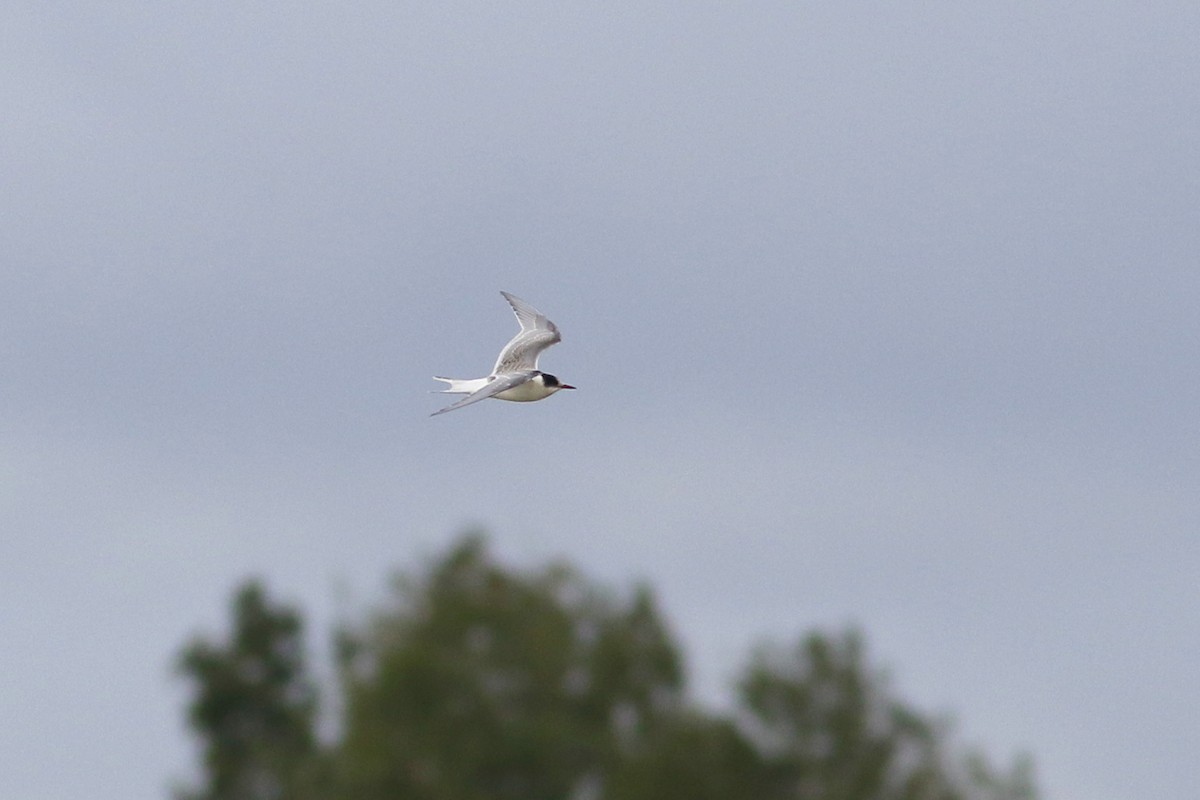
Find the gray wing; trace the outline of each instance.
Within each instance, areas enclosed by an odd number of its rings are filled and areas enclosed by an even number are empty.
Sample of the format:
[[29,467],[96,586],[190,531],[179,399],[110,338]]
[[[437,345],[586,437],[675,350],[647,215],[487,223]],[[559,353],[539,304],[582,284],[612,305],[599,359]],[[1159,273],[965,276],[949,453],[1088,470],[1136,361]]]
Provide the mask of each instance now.
[[498,374],[537,369],[538,358],[543,350],[561,341],[561,336],[555,324],[531,306],[508,292],[500,292],[512,307],[522,330],[508,342],[501,352],[493,369],[493,374]]
[[534,371],[525,371],[517,373],[499,376],[492,380],[485,386],[452,404],[435,412],[431,416],[442,414],[483,400],[526,382],[534,376]]

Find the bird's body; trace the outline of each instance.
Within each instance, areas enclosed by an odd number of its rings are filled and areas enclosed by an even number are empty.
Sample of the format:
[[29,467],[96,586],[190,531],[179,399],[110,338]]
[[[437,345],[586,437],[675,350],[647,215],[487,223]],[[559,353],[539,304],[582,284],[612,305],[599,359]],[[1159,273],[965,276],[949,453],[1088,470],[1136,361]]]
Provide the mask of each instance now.
[[556,326],[542,314],[518,298],[506,292],[500,292],[512,307],[521,327],[520,332],[502,349],[491,374],[482,378],[470,379],[434,378],[450,385],[441,392],[463,394],[468,396],[434,413],[436,415],[460,408],[484,399],[492,398],[520,402],[531,402],[543,399],[562,389],[575,388],[538,369],[537,364],[541,352],[562,339]]
[[[492,398],[520,402],[529,402],[539,400],[549,396],[562,387],[557,386],[552,389],[546,385],[544,374],[539,372],[529,379],[510,388],[502,390],[490,395]],[[451,385],[441,393],[471,394],[488,386],[494,380],[490,377],[474,379],[454,379],[435,377],[435,380],[443,381]]]

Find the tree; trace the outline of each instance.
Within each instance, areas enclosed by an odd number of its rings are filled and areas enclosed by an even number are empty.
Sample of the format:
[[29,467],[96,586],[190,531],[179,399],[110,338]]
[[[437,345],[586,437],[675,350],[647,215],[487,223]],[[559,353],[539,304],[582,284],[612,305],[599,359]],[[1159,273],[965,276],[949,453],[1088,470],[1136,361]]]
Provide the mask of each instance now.
[[400,580],[396,606],[375,619],[366,631],[348,638],[343,673],[346,707],[345,732],[339,755],[339,775],[343,796],[363,800],[390,798],[562,800],[585,785],[600,786],[626,753],[638,749],[681,703],[682,671],[679,656],[649,590],[640,588],[629,602],[616,601],[564,566],[554,566],[529,576],[506,570],[492,562],[480,537],[468,537],[431,568],[426,578]]
[[649,737],[642,747],[627,754],[611,775],[604,792],[605,800],[761,800],[770,787],[762,758],[747,738],[732,721],[693,710],[676,714]]
[[891,696],[885,676],[867,666],[860,634],[851,630],[838,637],[815,632],[805,636],[791,652],[772,648],[759,650],[740,685],[744,724],[764,755],[772,786],[770,797],[808,800],[1031,800],[1035,795],[1027,764],[1019,764],[1011,776],[998,776],[977,753],[965,759],[950,756],[945,726],[925,717]]
[[316,694],[305,668],[301,617],[295,610],[270,604],[263,587],[252,580],[237,591],[232,605],[233,627],[228,642],[221,644],[198,638],[185,647],[179,661],[179,670],[193,682],[193,697],[187,709],[190,725],[203,746],[204,786],[181,796],[198,800],[279,800],[314,796],[317,783],[317,747],[313,729]]
[[495,562],[481,536],[467,536],[416,574],[401,575],[390,603],[365,621],[338,631],[339,737],[321,748],[312,732],[316,691],[305,670],[299,612],[270,603],[256,582],[240,588],[233,605],[233,630],[226,644],[195,641],[184,650],[180,667],[196,686],[188,717],[204,746],[205,783],[193,800],[791,800],[1033,800],[1037,797],[1028,760],[1006,773],[993,770],[983,755],[954,749],[947,726],[896,699],[884,675],[867,661],[861,634],[810,632],[794,648],[763,647],[753,656],[740,681],[737,709],[726,715],[687,704],[681,654],[648,586],[617,596],[561,564],[523,573]]

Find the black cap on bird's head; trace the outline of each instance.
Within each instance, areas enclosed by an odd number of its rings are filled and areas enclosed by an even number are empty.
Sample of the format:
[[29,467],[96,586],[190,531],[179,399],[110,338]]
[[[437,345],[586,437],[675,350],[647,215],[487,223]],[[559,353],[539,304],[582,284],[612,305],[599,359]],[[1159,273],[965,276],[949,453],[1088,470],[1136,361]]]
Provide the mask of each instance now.
[[543,384],[548,388],[571,389],[575,389],[576,387],[561,382],[556,376],[542,372],[541,376]]

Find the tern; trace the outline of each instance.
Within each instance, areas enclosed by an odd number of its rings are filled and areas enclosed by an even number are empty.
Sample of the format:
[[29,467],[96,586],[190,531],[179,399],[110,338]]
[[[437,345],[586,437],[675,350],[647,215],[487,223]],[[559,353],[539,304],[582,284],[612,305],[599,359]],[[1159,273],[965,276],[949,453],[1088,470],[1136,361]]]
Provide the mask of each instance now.
[[449,384],[441,393],[464,394],[469,396],[435,412],[431,416],[449,412],[489,398],[520,402],[530,402],[543,399],[563,389],[577,388],[562,382],[555,376],[538,370],[538,359],[542,351],[561,341],[561,335],[556,325],[526,302],[507,292],[500,291],[515,313],[521,329],[502,349],[490,375],[474,379],[455,379],[435,376],[434,379]]

